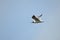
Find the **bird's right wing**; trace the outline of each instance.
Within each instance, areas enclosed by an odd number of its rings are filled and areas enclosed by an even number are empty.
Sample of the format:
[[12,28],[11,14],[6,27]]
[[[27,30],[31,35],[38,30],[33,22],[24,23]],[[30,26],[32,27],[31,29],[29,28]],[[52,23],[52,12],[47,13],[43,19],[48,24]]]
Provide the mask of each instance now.
[[42,16],[42,14],[39,16],[37,17],[40,17]]

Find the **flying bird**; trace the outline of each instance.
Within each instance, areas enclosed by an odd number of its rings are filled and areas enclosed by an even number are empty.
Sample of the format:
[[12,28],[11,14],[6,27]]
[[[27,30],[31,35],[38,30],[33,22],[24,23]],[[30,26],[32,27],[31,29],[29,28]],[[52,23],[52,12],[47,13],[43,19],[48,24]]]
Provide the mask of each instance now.
[[34,16],[32,16],[33,22],[31,23],[42,23],[43,21],[41,19],[42,14],[39,16],[32,15]]

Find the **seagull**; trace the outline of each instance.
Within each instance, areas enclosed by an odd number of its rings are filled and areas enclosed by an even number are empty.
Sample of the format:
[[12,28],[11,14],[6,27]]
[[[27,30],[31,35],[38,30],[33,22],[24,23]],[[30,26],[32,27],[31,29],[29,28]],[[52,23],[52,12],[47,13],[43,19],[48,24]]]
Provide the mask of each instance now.
[[33,22],[31,23],[42,23],[43,22],[40,17],[42,16],[42,14],[39,16],[32,15],[34,16],[32,16]]

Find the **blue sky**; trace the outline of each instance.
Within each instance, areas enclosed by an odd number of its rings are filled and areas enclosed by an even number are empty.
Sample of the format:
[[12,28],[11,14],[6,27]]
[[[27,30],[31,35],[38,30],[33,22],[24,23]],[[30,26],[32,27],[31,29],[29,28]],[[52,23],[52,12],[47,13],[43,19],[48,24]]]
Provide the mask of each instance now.
[[[60,40],[60,17],[59,19],[60,15],[60,0],[0,0],[0,40]],[[33,14],[36,15],[44,14],[43,15],[41,18],[44,20],[44,23],[36,24],[30,23],[32,22],[32,18],[31,18]]]

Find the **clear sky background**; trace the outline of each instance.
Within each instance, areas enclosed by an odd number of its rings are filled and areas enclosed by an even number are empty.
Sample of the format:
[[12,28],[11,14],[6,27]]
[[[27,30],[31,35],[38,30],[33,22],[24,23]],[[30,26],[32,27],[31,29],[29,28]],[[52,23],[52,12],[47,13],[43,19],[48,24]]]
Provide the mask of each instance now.
[[[60,0],[0,0],[0,40],[60,40]],[[32,22],[32,18],[31,18],[33,14],[36,15],[44,14],[43,15],[41,18],[44,20],[44,23],[36,24],[30,23]]]

